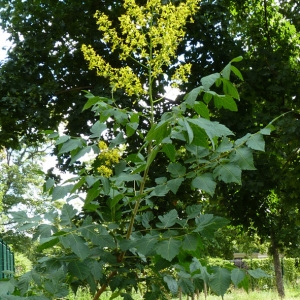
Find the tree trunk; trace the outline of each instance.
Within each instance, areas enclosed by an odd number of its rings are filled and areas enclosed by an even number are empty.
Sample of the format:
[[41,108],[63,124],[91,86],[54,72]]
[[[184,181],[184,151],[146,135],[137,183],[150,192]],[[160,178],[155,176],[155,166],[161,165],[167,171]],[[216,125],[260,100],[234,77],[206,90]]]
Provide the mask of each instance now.
[[271,247],[273,259],[275,273],[276,285],[277,291],[280,298],[282,299],[285,297],[285,293],[284,289],[283,280],[282,268],[281,266],[278,248],[276,245],[275,239],[273,235],[271,235]]

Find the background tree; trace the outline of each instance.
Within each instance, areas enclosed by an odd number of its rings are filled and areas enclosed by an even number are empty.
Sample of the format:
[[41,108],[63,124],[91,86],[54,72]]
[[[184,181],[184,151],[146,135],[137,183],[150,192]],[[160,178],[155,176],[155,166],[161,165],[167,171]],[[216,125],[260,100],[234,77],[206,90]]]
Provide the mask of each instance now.
[[12,246],[13,250],[19,252],[26,254],[31,259],[35,259],[32,253],[33,245],[31,237],[26,232],[26,226],[17,233],[13,228],[13,223],[11,219],[10,213],[18,215],[21,220],[27,212],[31,216],[42,214],[47,210],[49,203],[47,198],[43,193],[43,185],[45,181],[45,175],[43,171],[43,162],[45,158],[45,149],[38,147],[28,147],[24,145],[20,150],[14,150],[3,148],[1,151],[0,174],[0,180],[1,184],[0,188],[1,226],[1,237]]
[[244,9],[236,9],[238,19],[233,28],[241,37],[245,44],[244,53],[245,58],[243,73],[245,81],[241,87],[241,96],[242,102],[239,107],[240,111],[239,117],[235,118],[225,113],[220,116],[223,122],[230,125],[237,132],[243,132],[250,129],[245,123],[252,124],[258,128],[276,116],[288,111],[292,111],[277,122],[277,129],[266,141],[266,152],[256,157],[257,172],[246,174],[241,189],[224,187],[223,196],[217,198],[218,208],[231,218],[235,224],[243,224],[247,228],[253,223],[262,239],[270,239],[270,253],[274,256],[278,293],[284,297],[284,292],[279,257],[279,253],[297,248],[299,231],[297,216],[293,213],[298,210],[298,196],[295,195],[299,182],[297,173],[299,141],[299,72],[298,68],[299,54],[299,34],[289,19],[282,14],[284,10],[279,8],[275,3],[263,2],[255,4],[255,10],[250,15]]

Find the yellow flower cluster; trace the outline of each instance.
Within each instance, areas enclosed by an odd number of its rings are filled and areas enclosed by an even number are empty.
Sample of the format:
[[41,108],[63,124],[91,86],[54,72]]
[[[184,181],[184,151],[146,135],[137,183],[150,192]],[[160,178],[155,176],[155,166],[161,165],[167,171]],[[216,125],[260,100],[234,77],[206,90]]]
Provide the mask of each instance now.
[[172,87],[178,87],[179,83],[183,82],[187,82],[188,80],[188,79],[187,75],[191,73],[191,67],[192,65],[188,63],[189,64],[183,64],[179,66],[180,67],[176,69],[175,72],[172,77]]
[[103,165],[101,165],[101,166],[97,168],[97,170],[101,176],[106,177],[108,178],[112,176],[113,172],[112,169],[109,168]]
[[99,155],[98,156],[101,166],[97,168],[97,170],[101,176],[107,177],[111,177],[113,173],[112,169],[111,168],[114,164],[119,163],[121,155],[121,154],[120,150],[115,148],[113,149],[109,149],[107,145],[104,141],[100,141],[98,144],[100,150],[101,150]]
[[[112,28],[112,23],[106,15],[98,11],[95,14],[99,30],[103,33],[102,40],[111,46],[111,51],[120,50],[120,59],[123,60],[130,58],[142,65],[146,69],[144,75],[150,75],[152,80],[162,73],[162,67],[171,65],[171,59],[175,56],[178,45],[182,40],[185,34],[184,27],[188,18],[195,14],[199,7],[200,0],[187,0],[177,5],[171,3],[163,4],[161,0],[148,0],[144,6],[140,6],[136,4],[135,0],[124,0],[125,13],[119,17],[121,33],[121,38],[118,34],[115,28]],[[104,60],[101,56],[97,55],[91,46],[82,45],[82,49],[85,59],[89,61],[89,69],[97,69],[97,74],[101,76],[108,77],[114,90],[118,88],[124,88],[127,95],[138,95],[146,93],[138,77],[132,71],[130,67],[120,68],[114,68]],[[175,75],[175,80],[186,81],[187,66],[178,70]]]

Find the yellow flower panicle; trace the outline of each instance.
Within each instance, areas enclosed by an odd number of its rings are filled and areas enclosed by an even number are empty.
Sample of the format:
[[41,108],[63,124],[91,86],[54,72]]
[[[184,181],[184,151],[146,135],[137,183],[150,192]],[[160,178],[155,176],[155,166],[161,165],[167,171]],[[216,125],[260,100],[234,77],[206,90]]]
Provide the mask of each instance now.
[[112,169],[109,168],[105,166],[101,165],[101,166],[97,168],[97,170],[101,176],[106,177],[108,178],[112,176],[113,172]]
[[188,79],[187,75],[191,73],[191,64],[181,64],[175,71],[175,72],[172,77],[172,86],[174,87],[178,87],[179,83],[183,82],[187,82],[188,80]]
[[[199,8],[199,4],[200,0],[188,0],[177,5],[172,4],[171,1],[167,4],[162,4],[160,0],[148,0],[145,6],[140,6],[136,4],[135,0],[124,0],[123,6],[127,12],[119,17],[120,27],[122,36],[120,37],[115,28],[112,28],[112,23],[104,13],[97,11],[95,17],[97,20],[98,28],[103,34],[102,41],[110,45],[111,51],[120,50],[120,60],[126,60],[129,58],[141,64],[145,69],[145,74],[138,74],[148,77],[150,71],[152,80],[162,73],[163,66],[168,66],[172,63],[171,61],[175,56],[178,45],[182,40],[185,34],[184,27],[189,17],[192,23],[192,17]],[[134,74],[130,67],[114,68],[95,52],[91,46],[82,45],[82,50],[85,58],[89,63],[89,69],[96,69],[99,76],[103,76],[109,78],[113,90],[123,88],[128,95],[140,95],[146,93],[138,76]],[[188,65],[178,69],[174,75],[174,80],[177,82],[185,81],[189,70]]]
[[98,144],[99,148],[101,151],[99,155],[98,154],[98,159],[101,165],[101,166],[97,168],[97,170],[100,174],[102,176],[107,177],[111,177],[113,173],[112,168],[115,164],[119,163],[121,156],[121,152],[120,150],[116,148],[112,149],[109,149],[107,145],[104,141],[100,141]]
[[98,146],[100,150],[107,150],[108,148],[107,144],[103,141],[99,141]]

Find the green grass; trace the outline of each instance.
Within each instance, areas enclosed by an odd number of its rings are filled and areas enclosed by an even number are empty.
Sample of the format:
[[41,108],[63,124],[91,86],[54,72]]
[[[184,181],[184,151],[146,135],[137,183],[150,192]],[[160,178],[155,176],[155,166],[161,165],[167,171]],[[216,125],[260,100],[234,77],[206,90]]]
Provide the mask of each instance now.
[[[233,290],[229,293],[225,294],[224,300],[280,300],[276,291],[275,290],[265,291],[251,291],[248,293],[242,290]],[[292,289],[288,288],[285,292],[286,292],[286,296],[283,300],[293,300],[300,299],[300,288],[296,289]],[[70,296],[66,299],[71,300],[89,300],[93,298],[84,290],[79,290],[77,294],[73,296]],[[109,300],[112,293],[106,292],[101,296],[100,300]],[[211,295],[208,295],[206,300],[220,300],[223,298]],[[136,294],[132,296],[136,300],[142,299],[142,297]],[[204,300],[204,295],[205,294],[201,293],[199,299],[200,300]],[[188,298],[183,295],[182,300],[186,300]],[[116,300],[120,300],[124,298],[121,297],[117,297]],[[179,298],[173,298],[174,300]]]
[[[230,293],[229,293],[224,296],[224,300],[280,300],[280,298],[277,293],[276,291],[249,291],[251,292],[247,293],[244,291],[239,290],[235,290]],[[293,300],[300,299],[300,291],[292,290],[286,290],[286,296],[283,300]],[[206,300],[219,300],[222,298],[215,296],[209,295]],[[200,299],[205,299],[204,298],[203,294],[201,298],[200,296]]]

